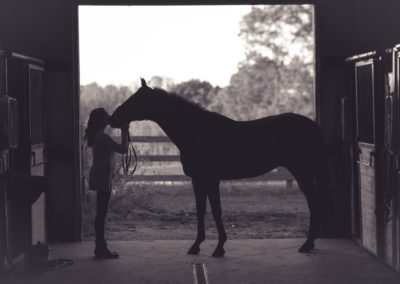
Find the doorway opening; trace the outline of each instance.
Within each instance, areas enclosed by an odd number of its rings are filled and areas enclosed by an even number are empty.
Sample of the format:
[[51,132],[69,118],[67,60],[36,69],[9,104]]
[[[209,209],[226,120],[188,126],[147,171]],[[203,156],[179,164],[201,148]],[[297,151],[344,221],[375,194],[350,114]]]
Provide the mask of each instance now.
[[[91,109],[102,106],[110,113],[140,86],[140,77],[146,78],[148,86],[158,87],[185,97],[207,109],[237,120],[248,120],[285,112],[295,112],[315,119],[314,87],[315,71],[314,5],[220,5],[212,6],[79,6],[80,92],[80,122],[84,130]],[[195,200],[191,184],[184,176],[179,160],[179,152],[155,123],[146,121],[130,123],[130,132],[139,157],[137,173],[132,177],[125,177],[120,169],[120,160],[117,156],[114,172],[113,189],[107,224],[108,239],[128,240],[137,239],[194,239],[196,232]],[[229,238],[273,238],[304,237],[308,229],[308,211],[306,200],[289,174],[281,169],[256,180],[221,182],[221,194],[223,217]],[[95,195],[87,190],[87,179],[92,157],[91,151],[82,141],[82,172],[84,187],[82,213],[83,239],[93,239],[92,225],[95,212]],[[217,233],[208,207],[207,238],[217,238]],[[107,132],[119,141],[119,130],[108,128]]]

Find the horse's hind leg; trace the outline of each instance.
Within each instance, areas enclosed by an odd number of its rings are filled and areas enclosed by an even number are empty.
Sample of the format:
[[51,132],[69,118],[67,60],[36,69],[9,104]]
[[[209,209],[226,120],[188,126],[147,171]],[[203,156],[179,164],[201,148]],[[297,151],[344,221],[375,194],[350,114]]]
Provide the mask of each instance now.
[[307,253],[311,251],[315,247],[314,240],[318,237],[320,229],[320,205],[319,194],[317,186],[315,185],[314,178],[310,176],[297,177],[297,181],[301,190],[305,194],[310,212],[310,217],[309,230],[306,242],[299,248],[299,252],[303,253]]
[[200,250],[200,245],[205,239],[205,226],[204,219],[206,208],[206,203],[207,195],[206,190],[208,189],[204,187],[204,183],[201,180],[193,179],[193,184],[196,202],[197,227],[197,235],[196,239],[194,243],[189,250],[187,254],[198,254]]
[[225,253],[224,246],[225,243],[227,239],[226,233],[223,225],[222,218],[222,213],[220,197],[219,185],[219,181],[214,181],[216,182],[211,183],[208,192],[208,196],[210,203],[214,220],[216,224],[218,232],[219,237],[218,242],[218,244],[215,250],[212,255],[214,257],[223,257]]

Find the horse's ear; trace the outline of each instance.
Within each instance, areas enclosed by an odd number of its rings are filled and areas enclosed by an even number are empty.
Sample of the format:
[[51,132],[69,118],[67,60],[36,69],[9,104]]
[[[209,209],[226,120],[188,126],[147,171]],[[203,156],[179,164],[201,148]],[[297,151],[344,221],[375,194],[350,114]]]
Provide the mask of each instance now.
[[140,78],[141,80],[141,85],[142,87],[146,87],[147,85],[146,81],[144,80],[146,79]]

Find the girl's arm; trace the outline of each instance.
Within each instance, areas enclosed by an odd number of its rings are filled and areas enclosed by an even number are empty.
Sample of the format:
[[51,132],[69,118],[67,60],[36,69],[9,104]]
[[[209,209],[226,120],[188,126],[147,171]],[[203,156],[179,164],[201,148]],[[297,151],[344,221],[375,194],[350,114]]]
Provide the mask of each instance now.
[[121,131],[121,144],[119,144],[116,142],[110,137],[111,147],[112,150],[121,154],[123,154],[127,153],[128,149],[128,142],[129,128],[129,124],[125,124],[127,125],[122,126]]

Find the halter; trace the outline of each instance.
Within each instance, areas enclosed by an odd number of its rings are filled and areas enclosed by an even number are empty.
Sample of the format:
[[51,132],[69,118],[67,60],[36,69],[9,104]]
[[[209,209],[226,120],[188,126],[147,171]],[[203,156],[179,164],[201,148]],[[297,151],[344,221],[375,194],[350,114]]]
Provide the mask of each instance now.
[[[137,157],[136,152],[133,146],[133,144],[131,140],[130,133],[128,136],[128,150],[126,154],[122,156],[121,161],[122,159],[122,168],[124,173],[128,176],[132,176],[136,170],[137,166]],[[132,153],[134,157],[134,166],[132,170],[131,171],[129,170],[131,162],[132,162]]]

